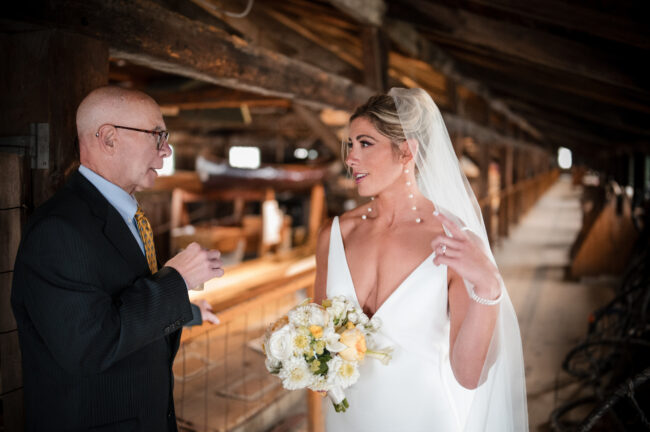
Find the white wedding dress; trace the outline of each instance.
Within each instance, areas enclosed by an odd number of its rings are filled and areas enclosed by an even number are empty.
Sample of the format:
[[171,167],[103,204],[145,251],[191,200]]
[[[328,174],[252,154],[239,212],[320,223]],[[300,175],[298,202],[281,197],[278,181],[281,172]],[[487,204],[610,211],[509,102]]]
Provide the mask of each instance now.
[[[453,375],[449,360],[449,340],[450,324],[447,302],[447,266],[434,266],[432,254],[416,267],[374,314],[382,320],[382,326],[377,337],[373,339],[373,345],[379,348],[394,347],[393,358],[387,366],[374,359],[366,359],[360,368],[360,377],[357,383],[344,391],[350,406],[344,414],[335,412],[330,401],[326,401],[326,427],[329,432],[358,431],[409,431],[435,431],[454,432],[463,430],[474,393],[460,386]],[[346,257],[338,217],[332,223],[328,260],[327,293],[328,299],[341,294],[358,303]]]

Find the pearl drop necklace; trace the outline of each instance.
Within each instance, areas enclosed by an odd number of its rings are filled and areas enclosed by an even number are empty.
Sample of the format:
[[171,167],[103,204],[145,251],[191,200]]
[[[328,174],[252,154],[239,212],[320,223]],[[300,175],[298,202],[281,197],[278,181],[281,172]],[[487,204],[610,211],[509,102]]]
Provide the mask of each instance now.
[[[417,207],[414,201],[413,202],[411,208],[414,212],[417,212]],[[416,199],[413,193],[409,193],[407,197],[412,200]],[[419,224],[423,220],[419,217],[417,217],[417,213],[416,214],[415,222]],[[364,214],[360,216],[362,220],[367,220],[368,216],[368,214]],[[406,187],[410,187],[412,183],[409,179],[406,182]],[[367,213],[371,213],[373,210],[371,206],[367,207]],[[409,169],[404,169],[404,173],[407,174],[409,173]],[[375,201],[374,200],[375,197],[370,197],[371,201]]]

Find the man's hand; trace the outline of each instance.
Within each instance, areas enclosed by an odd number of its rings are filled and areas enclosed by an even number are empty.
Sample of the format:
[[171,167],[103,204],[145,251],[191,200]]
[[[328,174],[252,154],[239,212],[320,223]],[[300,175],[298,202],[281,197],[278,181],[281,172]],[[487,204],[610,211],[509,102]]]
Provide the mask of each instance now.
[[212,306],[204,299],[200,299],[196,304],[200,309],[202,320],[210,322],[214,324],[219,324],[220,322],[219,318],[212,312]]
[[220,252],[217,250],[206,250],[200,247],[198,243],[193,242],[184,250],[169,260],[165,265],[176,269],[184,279],[189,289],[191,289],[213,278],[223,276],[224,272],[220,258]]

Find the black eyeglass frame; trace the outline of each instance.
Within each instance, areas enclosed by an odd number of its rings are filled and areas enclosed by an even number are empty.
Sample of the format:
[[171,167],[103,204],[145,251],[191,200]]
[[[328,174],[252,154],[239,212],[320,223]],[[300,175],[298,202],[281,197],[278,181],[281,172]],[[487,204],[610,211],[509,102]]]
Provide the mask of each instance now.
[[[162,131],[148,130],[118,125],[108,124],[111,126],[118,128],[146,133],[153,134],[156,138],[157,151],[161,150],[165,142],[168,142],[170,134],[167,130]],[[97,138],[99,135],[99,130],[96,134]]]

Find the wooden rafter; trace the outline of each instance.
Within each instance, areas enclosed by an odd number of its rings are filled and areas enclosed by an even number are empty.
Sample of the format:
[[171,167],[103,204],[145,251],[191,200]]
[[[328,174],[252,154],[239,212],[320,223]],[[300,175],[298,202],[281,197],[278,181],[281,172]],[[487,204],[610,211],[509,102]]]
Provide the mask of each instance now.
[[[570,2],[558,0],[530,0],[523,2],[516,0],[466,0],[468,7],[477,6],[483,9],[488,8],[544,23],[556,27],[560,26],[569,30],[581,32],[601,38],[615,41],[644,49],[650,49],[650,40],[647,25],[641,14],[635,17],[627,9],[625,18],[621,17],[609,4],[607,12],[598,10],[592,7],[584,6],[576,2]],[[625,4],[626,9],[630,6]]]
[[374,26],[382,26],[384,15],[387,8],[386,3],[382,0],[329,0],[330,4],[347,14],[356,20],[363,24]]
[[[396,20],[391,20],[387,26],[388,33],[392,43],[409,56],[421,60],[446,76],[452,81],[471,89],[487,101],[491,110],[498,112],[521,129],[536,137],[540,136],[539,131],[535,130],[525,119],[509,110],[506,105],[492,96],[487,88],[474,78],[462,73],[454,59],[445,52],[422,36],[414,26],[404,21]],[[453,98],[455,92],[449,92],[448,97]],[[449,103],[453,105],[453,99]]]
[[299,100],[315,106],[328,106],[348,108],[366,100],[372,91],[345,78],[331,74],[315,67],[251,45],[223,31],[172,12],[152,1],[143,0],[104,2],[99,0],[77,1],[55,0],[44,0],[33,3],[19,3],[11,12],[16,18],[84,34],[103,40],[110,44],[113,56],[169,73],[185,76],[231,88],[267,95]]
[[627,65],[618,56],[598,50],[579,42],[534,29],[498,20],[466,11],[447,7],[438,2],[427,2],[423,0],[404,0],[423,17],[420,22],[427,22],[428,35],[439,43],[448,44],[476,45],[482,47],[536,64],[623,87],[643,91],[643,86],[638,78],[626,72]]

